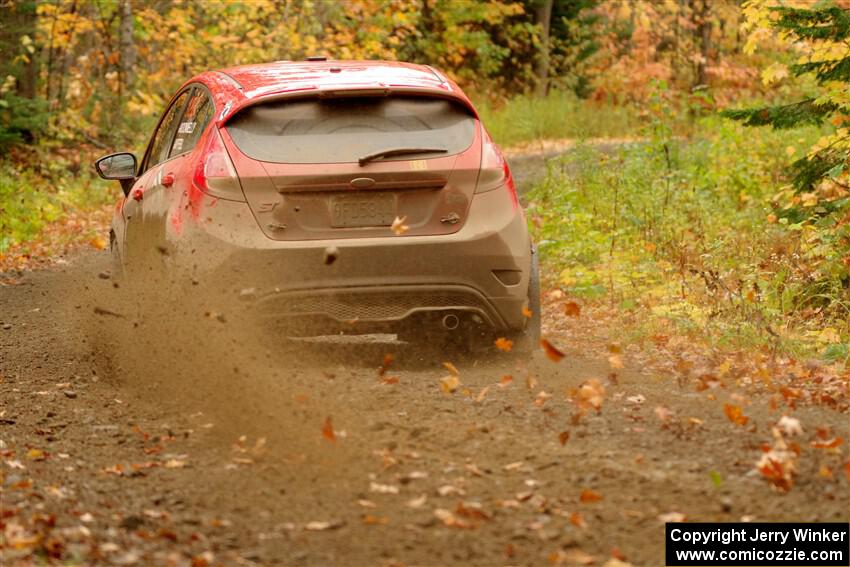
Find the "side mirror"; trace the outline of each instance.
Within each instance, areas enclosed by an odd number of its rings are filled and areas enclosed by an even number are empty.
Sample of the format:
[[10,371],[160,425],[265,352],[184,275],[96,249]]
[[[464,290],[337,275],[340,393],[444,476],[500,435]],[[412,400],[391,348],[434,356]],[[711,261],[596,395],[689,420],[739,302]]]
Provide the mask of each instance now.
[[95,163],[95,168],[102,179],[123,181],[134,180],[136,174],[137,164],[135,155],[125,152],[108,155],[99,159]]

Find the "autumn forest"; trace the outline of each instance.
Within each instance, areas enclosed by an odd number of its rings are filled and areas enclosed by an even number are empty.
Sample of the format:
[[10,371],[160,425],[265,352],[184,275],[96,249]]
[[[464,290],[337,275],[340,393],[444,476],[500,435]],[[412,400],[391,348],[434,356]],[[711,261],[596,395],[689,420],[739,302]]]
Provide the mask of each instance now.
[[[0,563],[8,564],[237,565],[661,565],[665,522],[847,522],[850,478],[850,1],[829,0],[0,0],[0,427]],[[286,347],[245,339],[231,314],[189,301],[142,310],[158,287],[144,279],[141,294],[123,305],[116,299],[126,286],[104,259],[110,251],[109,225],[122,188],[99,178],[92,164],[100,156],[125,150],[141,157],[172,95],[191,77],[206,70],[316,56],[337,60],[390,60],[432,65],[456,82],[472,100],[489,134],[505,154],[540,262],[542,337],[528,360],[518,358],[513,342],[501,336],[481,354],[457,356],[432,343],[422,354],[395,342],[297,342]],[[175,315],[195,309],[193,327]]]

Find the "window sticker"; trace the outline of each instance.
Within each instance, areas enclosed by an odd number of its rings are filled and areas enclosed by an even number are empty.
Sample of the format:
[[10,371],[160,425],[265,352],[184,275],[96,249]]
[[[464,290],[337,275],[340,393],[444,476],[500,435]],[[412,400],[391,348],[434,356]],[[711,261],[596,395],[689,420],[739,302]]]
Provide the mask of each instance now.
[[173,144],[172,151],[178,151],[182,150],[184,139],[180,138],[176,138]]
[[184,122],[179,125],[178,132],[180,134],[191,134],[194,130],[196,126],[196,122]]

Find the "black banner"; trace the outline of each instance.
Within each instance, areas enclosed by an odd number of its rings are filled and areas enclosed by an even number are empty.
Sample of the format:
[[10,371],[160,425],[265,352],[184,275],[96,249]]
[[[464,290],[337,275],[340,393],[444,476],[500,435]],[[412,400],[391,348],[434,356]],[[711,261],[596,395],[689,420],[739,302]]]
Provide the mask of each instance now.
[[850,566],[850,523],[755,523],[667,523],[665,533],[666,566],[672,567],[728,566],[733,567],[777,567],[781,566],[828,567]]

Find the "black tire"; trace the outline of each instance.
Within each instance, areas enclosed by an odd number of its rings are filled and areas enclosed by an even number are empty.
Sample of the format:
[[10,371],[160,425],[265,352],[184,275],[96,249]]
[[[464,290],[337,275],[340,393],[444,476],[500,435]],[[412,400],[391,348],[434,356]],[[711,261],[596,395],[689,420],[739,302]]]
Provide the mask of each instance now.
[[528,293],[528,307],[531,312],[531,317],[529,317],[524,330],[516,335],[514,349],[517,354],[524,355],[529,355],[536,349],[539,344],[541,336],[541,298],[539,264],[538,256],[536,247],[532,245],[531,254],[531,263]]

